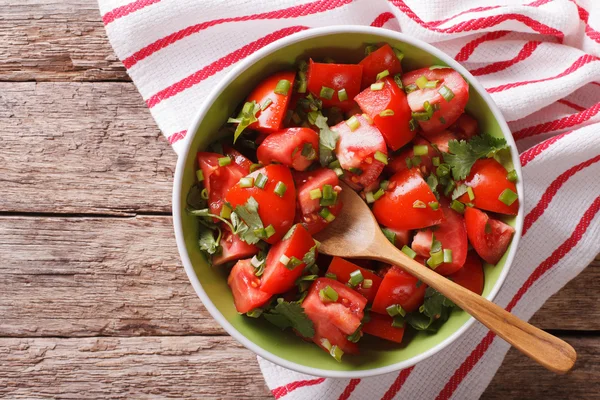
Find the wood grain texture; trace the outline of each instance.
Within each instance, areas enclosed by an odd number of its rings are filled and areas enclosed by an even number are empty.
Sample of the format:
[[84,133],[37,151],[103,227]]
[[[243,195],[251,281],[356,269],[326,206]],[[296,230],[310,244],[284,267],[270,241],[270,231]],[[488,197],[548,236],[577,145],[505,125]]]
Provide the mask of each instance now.
[[114,53],[107,39],[96,0],[28,0],[24,2],[17,2],[9,0],[0,0],[0,60],[0,81],[93,81],[106,80],[117,81],[130,80],[125,69]]
[[0,199],[0,211],[20,212],[130,214],[134,212],[170,212],[171,188],[176,156],[156,126],[138,93],[131,83],[68,83],[0,82],[0,147],[0,184],[2,188]]

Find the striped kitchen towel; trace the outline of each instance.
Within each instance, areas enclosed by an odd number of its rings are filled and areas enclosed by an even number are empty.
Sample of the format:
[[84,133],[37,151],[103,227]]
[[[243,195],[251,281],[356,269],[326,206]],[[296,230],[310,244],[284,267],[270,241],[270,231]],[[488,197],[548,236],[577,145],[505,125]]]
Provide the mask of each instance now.
[[[99,0],[102,17],[115,52],[123,62],[160,128],[177,153],[182,149],[187,127],[207,93],[239,60],[271,42],[300,30],[342,24],[370,25],[400,31],[433,44],[463,64],[488,90],[508,121],[521,154],[525,187],[525,222],[522,240],[512,269],[495,301],[521,318],[529,319],[546,300],[580,272],[600,251],[600,82],[600,2],[596,0],[479,1],[473,0],[264,0]],[[327,379],[308,376],[287,370],[258,359],[267,383],[275,398],[296,399],[449,399],[472,399],[480,396],[501,364],[509,346],[477,322],[453,345],[413,367],[394,373],[366,379]]]

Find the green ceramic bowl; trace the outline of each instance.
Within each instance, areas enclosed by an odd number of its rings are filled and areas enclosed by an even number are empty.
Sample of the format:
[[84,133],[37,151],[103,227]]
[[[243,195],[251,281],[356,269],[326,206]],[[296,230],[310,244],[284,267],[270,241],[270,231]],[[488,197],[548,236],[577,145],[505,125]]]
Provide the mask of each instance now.
[[[462,74],[471,85],[470,98],[467,109],[478,121],[482,131],[498,137],[505,137],[511,146],[512,159],[517,161],[514,166],[518,174],[522,177],[515,144],[505,121],[490,97],[469,72],[447,55],[432,46],[411,37],[385,29],[355,26],[336,26],[300,32],[268,45],[240,62],[214,89],[200,108],[188,131],[186,146],[177,163],[173,193],[173,215],[177,244],[185,269],[194,288],[210,313],[227,332],[245,346],[262,357],[286,368],[317,376],[340,378],[356,378],[376,375],[403,369],[429,357],[459,338],[474,321],[467,313],[455,310],[449,319],[436,334],[422,332],[412,335],[400,346],[366,336],[361,341],[361,354],[357,356],[346,356],[340,364],[315,345],[303,341],[290,332],[283,332],[261,319],[253,319],[238,314],[234,307],[231,293],[226,282],[228,271],[208,266],[197,245],[198,227],[196,219],[186,214],[186,194],[195,181],[196,152],[215,140],[215,134],[258,81],[276,71],[291,67],[300,58],[329,56],[340,62],[357,62],[362,59],[365,44],[386,42],[404,52],[403,68],[407,70],[433,65],[448,65]],[[505,221],[517,230],[509,250],[497,266],[485,265],[484,297],[492,300],[501,287],[513,260],[522,231],[523,207],[522,201],[518,216]],[[523,200],[523,188],[520,180],[517,186],[519,197]]]

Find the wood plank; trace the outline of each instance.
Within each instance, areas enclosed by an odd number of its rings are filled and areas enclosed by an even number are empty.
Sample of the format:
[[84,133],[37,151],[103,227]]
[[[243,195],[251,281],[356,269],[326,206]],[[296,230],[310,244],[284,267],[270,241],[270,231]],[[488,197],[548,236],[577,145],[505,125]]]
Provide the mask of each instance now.
[[[64,218],[0,217],[0,294],[1,336],[10,337],[47,336],[83,336],[174,335],[225,334],[205,310],[188,281],[179,260],[170,217],[154,216],[139,216],[135,218]],[[600,262],[596,262],[549,301],[534,317],[535,324],[545,329],[600,330],[600,309],[594,297],[588,294],[595,291],[600,280]]]
[[0,64],[0,81],[7,81],[126,81],[130,80],[125,69],[114,53],[109,43],[95,0],[32,0],[24,2],[16,2],[8,0],[0,0],[0,54],[3,60]]
[[[228,337],[191,337],[102,338],[36,338],[32,339],[14,338],[0,338],[0,396],[14,398],[45,398],[59,395],[63,398],[80,398],[84,390],[88,399],[123,398],[173,397],[185,399],[199,398],[240,399],[263,399],[272,398],[264,384],[254,355]],[[565,338],[579,351],[579,359],[573,371],[567,375],[557,376],[536,365],[514,350],[510,350],[500,370],[482,397],[484,399],[503,399],[512,398],[527,399],[544,398],[567,399],[594,399],[598,395],[591,386],[600,372],[600,339],[582,336]]]
[[68,83],[0,82],[0,159],[0,182],[2,189],[0,200],[0,212],[78,213],[127,214],[135,212],[170,212],[171,188],[176,156],[156,126],[141,98],[131,83]]
[[149,337],[145,338],[11,339],[0,339],[0,397],[15,399],[48,398],[75,399],[112,399],[171,398],[194,399],[268,399],[272,397],[265,386],[254,354],[239,345],[229,337]]

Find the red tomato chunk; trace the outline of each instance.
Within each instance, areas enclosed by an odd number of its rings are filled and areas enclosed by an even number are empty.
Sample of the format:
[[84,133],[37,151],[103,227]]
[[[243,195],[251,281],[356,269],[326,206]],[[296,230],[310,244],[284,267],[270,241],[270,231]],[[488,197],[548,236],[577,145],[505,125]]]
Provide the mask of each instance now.
[[[260,83],[247,98],[248,102],[254,101],[259,105],[263,105],[269,100],[271,101],[270,105],[257,114],[258,121],[250,125],[249,128],[266,133],[272,133],[282,128],[295,80],[296,71],[283,71],[271,75]],[[283,80],[287,80],[290,84],[290,89],[288,95],[279,94],[275,92],[278,83]]]
[[412,312],[418,309],[423,302],[427,285],[420,283],[418,279],[405,272],[398,267],[392,266],[385,275],[374,300],[371,310],[377,313],[387,315],[386,308],[392,305],[399,305],[407,312]]
[[468,207],[465,211],[465,219],[468,237],[471,244],[477,253],[482,259],[491,264],[497,264],[505,253],[511,241],[514,231],[512,227],[498,220],[492,219],[485,213],[474,208]]
[[[350,110],[354,105],[353,99],[360,91],[363,66],[354,64],[342,64],[316,63],[311,59],[309,63],[309,67],[307,75],[307,85],[308,91],[321,100],[324,108],[333,107],[337,107],[345,111]],[[321,96],[322,88],[333,89],[331,100]],[[339,100],[339,91],[343,89],[346,90],[347,100]]]
[[393,318],[388,315],[384,315],[375,313],[371,313],[369,322],[365,323],[362,329],[363,333],[369,334],[381,338],[397,343],[401,343],[404,335],[405,328],[399,328],[392,326]]
[[240,313],[245,313],[262,306],[269,301],[271,295],[259,289],[260,283],[260,279],[255,276],[255,270],[249,259],[237,261],[231,272],[228,279],[228,283],[232,292],[236,309]]
[[362,76],[362,82],[361,87],[364,89],[376,82],[377,75],[386,70],[388,71],[390,76],[393,76],[402,72],[402,69],[400,61],[389,44],[385,44],[368,55],[358,64],[363,67]]
[[302,171],[309,167],[315,159],[318,159],[318,152],[319,138],[317,133],[313,130],[309,128],[288,128],[268,135],[257,149],[257,158],[261,164],[266,165],[273,163],[279,163],[293,168],[298,171]]
[[367,269],[359,267],[359,266],[339,257],[334,257],[326,273],[334,274],[339,282],[346,284],[350,281],[351,273],[359,270],[365,280],[370,280],[372,284],[367,289],[364,284],[364,281],[354,288],[357,292],[361,294],[371,303],[374,299],[378,289],[381,283],[382,279],[373,272]]

